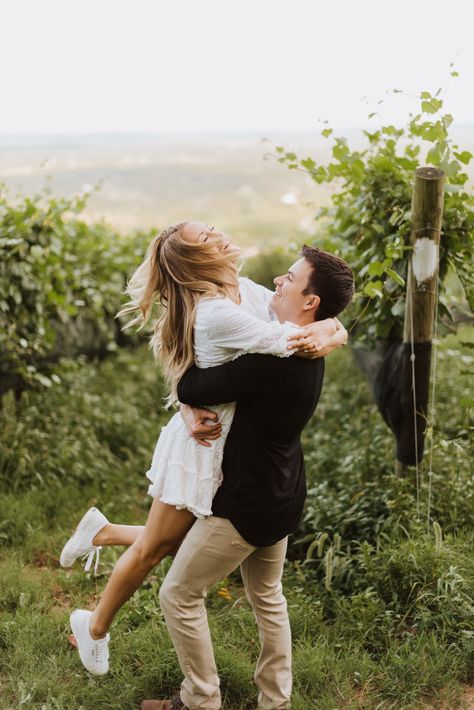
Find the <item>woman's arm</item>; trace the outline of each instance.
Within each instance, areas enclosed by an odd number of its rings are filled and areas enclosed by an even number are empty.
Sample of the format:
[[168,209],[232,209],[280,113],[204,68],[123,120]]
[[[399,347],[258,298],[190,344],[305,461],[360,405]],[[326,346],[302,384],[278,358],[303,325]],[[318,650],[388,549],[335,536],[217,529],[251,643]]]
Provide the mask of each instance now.
[[195,337],[204,330],[209,340],[214,344],[224,349],[228,352],[234,352],[236,357],[243,354],[258,353],[288,357],[294,353],[288,349],[287,337],[301,334],[302,329],[294,324],[275,321],[265,321],[251,314],[242,307],[232,303],[227,299],[210,299],[199,305],[195,325]]
[[334,350],[346,344],[348,339],[348,334],[345,328],[337,318],[331,318],[321,321],[317,321],[305,327],[300,335],[289,336],[289,349],[295,351],[298,356],[308,357],[308,355],[314,357],[323,357],[329,354]]

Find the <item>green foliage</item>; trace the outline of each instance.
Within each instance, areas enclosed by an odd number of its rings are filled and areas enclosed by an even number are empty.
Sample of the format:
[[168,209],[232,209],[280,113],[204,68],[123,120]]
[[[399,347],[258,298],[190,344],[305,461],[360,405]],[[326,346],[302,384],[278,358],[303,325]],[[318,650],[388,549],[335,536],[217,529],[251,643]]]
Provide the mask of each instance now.
[[[413,476],[397,479],[388,463],[392,457],[393,438],[378,415],[365,382],[343,354],[328,358],[325,384],[314,427],[306,432],[304,443],[308,481],[308,497],[300,534],[290,548],[292,579],[299,578],[304,588],[313,590],[322,619],[334,623],[334,633],[351,638],[380,660],[387,654],[387,684],[383,693],[395,693],[392,674],[398,675],[393,648],[401,643],[402,667],[422,649],[432,648],[423,652],[441,658],[448,647],[454,651],[454,656],[444,656],[436,670],[424,668],[418,687],[413,674],[409,682],[410,692],[419,693],[425,683],[427,693],[434,677],[451,664],[467,670],[474,656],[474,567],[471,551],[473,542],[474,510],[473,442],[474,412],[469,394],[470,367],[474,361],[467,330],[457,338],[451,335],[440,346],[438,357],[438,405],[446,414],[439,422],[434,433],[431,480],[421,469],[420,517],[417,516],[417,486]],[[459,390],[466,394],[466,405],[459,406]],[[418,657],[417,668],[424,666]]]
[[49,378],[51,362],[62,356],[82,353],[103,355],[125,340],[114,317],[122,304],[122,294],[127,277],[142,258],[149,235],[140,235],[136,238],[124,238],[102,223],[89,224],[80,216],[84,206],[84,198],[60,199],[41,197],[10,201],[7,195],[0,193],[0,376],[2,383],[0,394],[11,387],[21,390],[34,383],[46,386],[57,380],[57,375]]
[[[439,689],[450,696],[446,707],[455,708],[459,684],[468,681],[474,659],[472,628],[474,489],[472,470],[472,405],[459,406],[456,391],[465,388],[464,369],[469,367],[472,349],[451,336],[441,347],[439,396],[446,414],[435,437],[432,519],[443,529],[425,531],[426,485],[422,490],[422,525],[416,521],[416,486],[413,480],[396,481],[386,467],[393,443],[372,402],[367,386],[345,350],[328,357],[326,383],[315,420],[308,426],[304,440],[309,488],[305,521],[290,549],[292,559],[286,566],[284,582],[294,641],[294,708],[341,708],[413,707],[428,694],[434,707],[443,707]],[[159,607],[158,590],[170,561],[156,568],[118,616],[112,631],[112,672],[104,678],[88,680],[67,640],[69,614],[76,606],[93,607],[121,550],[103,549],[99,578],[85,575],[80,564],[67,571],[58,568],[58,553],[85,508],[97,504],[113,522],[144,524],[148,508],[146,471],[160,427],[169,415],[162,408],[164,388],[148,349],[120,349],[101,363],[60,361],[61,382],[43,390],[26,392],[16,407],[8,395],[1,418],[0,479],[0,669],[4,708],[36,706],[54,709],[108,707],[135,708],[144,697],[163,697],[178,687],[182,677]],[[237,572],[209,591],[209,616],[226,708],[244,710],[256,702],[252,676],[259,649],[257,630]]]
[[[337,533],[341,539],[342,550],[354,542],[367,542],[376,547],[389,537],[399,539],[407,538],[416,519],[416,483],[412,477],[398,478],[393,475],[393,436],[379,416],[366,383],[344,353],[336,353],[327,359],[325,383],[313,426],[306,431],[303,438],[308,482],[308,494],[305,517],[300,531],[307,540],[295,546],[295,554],[302,558],[311,542],[325,533],[330,542]],[[472,405],[470,379],[474,359],[467,328],[459,340],[450,334],[439,347],[437,367],[438,375],[437,396],[438,408],[446,414],[438,419],[433,435],[432,476],[421,470],[420,505],[422,520],[427,521],[429,489],[431,485],[430,514],[446,533],[456,534],[459,530],[471,530],[474,525],[474,468],[474,409]],[[464,393],[465,404],[460,406],[459,391]]]
[[382,541],[377,548],[368,542],[358,543],[342,548],[338,539],[326,540],[317,552],[318,558],[309,557],[307,563],[314,562],[306,573],[310,577],[322,578],[336,608],[333,612],[342,624],[344,618],[348,628],[352,626],[355,636],[363,630],[366,648],[376,653],[384,649],[391,637],[409,633],[436,632],[449,642],[461,642],[474,638],[474,566],[469,555],[465,554],[466,545],[470,544],[469,538],[447,539],[440,550],[436,548],[434,536],[425,536],[412,529],[410,539],[400,539],[395,536]]
[[[162,414],[164,389],[151,353],[145,349],[142,363],[126,351],[120,351],[98,368],[97,364],[66,360],[61,361],[61,382],[53,382],[46,396],[33,392],[25,392],[16,407],[12,397],[5,397],[4,406],[0,414],[0,490],[13,492],[66,482],[99,487],[116,480],[112,473],[119,469],[129,477],[142,476],[150,463],[152,448],[157,436],[159,418]],[[15,534],[17,514],[5,509],[0,517],[0,538],[6,539]]]
[[[474,198],[466,187],[468,176],[463,168],[471,162],[472,154],[453,144],[448,130],[453,120],[452,115],[441,113],[443,102],[438,93],[434,96],[425,91],[420,94],[421,106],[419,114],[410,117],[407,126],[400,128],[385,124],[376,130],[363,132],[368,145],[359,151],[351,149],[346,138],[334,136],[332,129],[325,128],[321,135],[332,142],[332,160],[325,165],[310,157],[300,159],[295,153],[280,146],[276,147],[276,159],[290,169],[306,172],[317,184],[326,183],[333,186],[332,204],[321,209],[316,216],[320,223],[317,244],[338,253],[349,262],[355,273],[358,289],[352,309],[352,322],[358,324],[356,335],[361,341],[400,336],[403,326],[405,287],[409,246],[412,184],[415,170],[423,164],[430,164],[443,170],[447,178],[440,255],[440,279],[442,284],[449,270],[453,270],[461,281],[470,310],[474,312]],[[449,310],[443,300],[442,286],[440,314],[449,315]]]

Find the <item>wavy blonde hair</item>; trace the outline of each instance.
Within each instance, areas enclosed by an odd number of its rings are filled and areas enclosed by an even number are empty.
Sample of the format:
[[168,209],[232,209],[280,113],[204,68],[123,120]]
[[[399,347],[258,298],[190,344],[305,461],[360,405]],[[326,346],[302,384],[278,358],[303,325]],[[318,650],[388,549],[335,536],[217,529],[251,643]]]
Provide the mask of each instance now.
[[238,272],[240,253],[234,250],[228,253],[222,249],[226,242],[215,239],[210,242],[189,242],[182,238],[182,230],[189,222],[179,222],[162,231],[150,244],[144,261],[135,271],[128,283],[125,292],[131,298],[116,316],[135,314],[123,329],[138,325],[141,330],[149,321],[153,313],[155,304],[159,304],[159,314],[153,325],[153,331],[150,341],[155,357],[161,361],[170,392],[166,400],[167,406],[177,402],[177,385],[184,372],[194,363],[193,332],[197,304],[204,297],[227,297],[238,284]]

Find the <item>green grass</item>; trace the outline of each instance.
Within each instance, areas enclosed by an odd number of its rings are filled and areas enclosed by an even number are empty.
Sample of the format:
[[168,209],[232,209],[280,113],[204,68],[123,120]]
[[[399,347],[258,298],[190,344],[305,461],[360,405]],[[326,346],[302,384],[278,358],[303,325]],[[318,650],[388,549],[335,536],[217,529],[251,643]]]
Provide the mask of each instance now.
[[[457,405],[460,396],[466,397],[468,354],[454,337],[445,343],[439,362],[441,412],[434,451],[433,516],[445,533],[441,543],[416,520],[414,480],[396,481],[392,475],[392,439],[374,408],[366,385],[346,350],[328,358],[326,382],[320,407],[304,436],[310,489],[305,522],[294,540],[284,577],[294,640],[294,680],[293,709],[462,708],[462,686],[474,682],[474,580],[472,483],[473,453],[466,432],[472,432],[472,408]],[[158,587],[169,563],[159,566],[119,614],[112,632],[112,663],[110,675],[96,679],[85,672],[67,638],[69,612],[77,606],[93,607],[120,551],[104,550],[98,578],[85,575],[80,566],[62,571],[57,562],[60,548],[85,508],[96,502],[113,521],[144,523],[149,503],[144,475],[158,432],[168,415],[162,411],[163,388],[148,352],[120,353],[100,365],[65,362],[60,367],[62,383],[41,394],[28,394],[17,411],[8,397],[4,404],[0,461],[0,709],[89,710],[136,708],[141,698],[165,696],[178,688],[182,676],[158,604]],[[251,680],[259,649],[256,628],[237,572],[209,592],[208,609],[226,709],[243,710],[255,706],[256,692]],[[295,540],[317,536],[324,530],[328,536],[323,555],[332,543],[334,549],[332,581],[327,590],[323,556],[304,562],[308,543]],[[424,513],[427,493],[425,483],[421,495]]]

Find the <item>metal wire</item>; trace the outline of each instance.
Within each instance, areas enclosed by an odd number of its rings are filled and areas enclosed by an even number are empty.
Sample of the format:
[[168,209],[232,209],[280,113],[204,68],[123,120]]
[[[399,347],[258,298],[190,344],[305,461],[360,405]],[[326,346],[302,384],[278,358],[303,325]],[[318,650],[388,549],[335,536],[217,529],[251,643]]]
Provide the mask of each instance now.
[[411,364],[413,403],[414,429],[415,461],[416,479],[416,502],[417,518],[420,519],[420,472],[419,467],[418,444],[417,418],[416,397],[416,385],[415,362],[416,358],[414,344],[414,332],[413,309],[413,294],[410,281],[409,289],[410,289],[409,307],[410,315],[410,332],[411,354],[410,358]]
[[432,467],[434,444],[434,428],[436,416],[436,389],[438,337],[438,303],[439,281],[439,268],[436,273],[435,288],[435,305],[434,328],[433,349],[432,362],[433,360],[432,373],[431,411],[430,418],[430,425],[429,429],[430,435],[429,465],[428,470],[428,490],[427,513],[427,532],[429,532],[431,518],[432,484],[433,474]]

